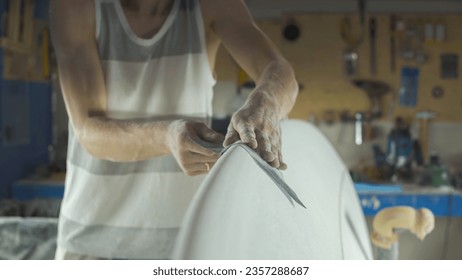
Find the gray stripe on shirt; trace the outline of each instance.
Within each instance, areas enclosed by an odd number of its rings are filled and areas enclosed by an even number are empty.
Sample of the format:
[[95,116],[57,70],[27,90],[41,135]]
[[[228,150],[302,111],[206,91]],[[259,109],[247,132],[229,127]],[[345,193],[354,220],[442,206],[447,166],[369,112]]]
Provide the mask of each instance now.
[[[171,257],[171,254],[179,228],[140,228],[118,227],[103,225],[85,225],[71,220],[61,215],[59,223],[59,229],[60,233],[57,240],[58,246],[61,246],[70,251],[76,253],[84,254],[111,259],[167,259]],[[65,236],[67,240],[62,240]]]

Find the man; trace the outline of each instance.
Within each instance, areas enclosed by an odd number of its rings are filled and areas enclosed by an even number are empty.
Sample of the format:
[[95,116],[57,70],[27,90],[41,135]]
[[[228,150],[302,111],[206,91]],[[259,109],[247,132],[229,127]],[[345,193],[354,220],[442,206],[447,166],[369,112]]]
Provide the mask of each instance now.
[[[70,118],[68,164],[65,194],[60,215],[57,259],[112,258],[137,259],[168,258],[183,215],[203,176],[191,176],[206,174],[219,157],[207,145],[229,145],[240,139],[256,150],[273,167],[283,169],[287,167],[281,156],[279,122],[286,115],[294,104],[298,89],[291,66],[280,54],[266,36],[256,27],[243,2],[237,0],[51,0],[51,23],[53,40],[57,55],[61,86]],[[258,84],[244,106],[234,114],[225,139],[206,125],[211,115],[212,88],[215,82],[213,72],[216,53],[221,43]]]

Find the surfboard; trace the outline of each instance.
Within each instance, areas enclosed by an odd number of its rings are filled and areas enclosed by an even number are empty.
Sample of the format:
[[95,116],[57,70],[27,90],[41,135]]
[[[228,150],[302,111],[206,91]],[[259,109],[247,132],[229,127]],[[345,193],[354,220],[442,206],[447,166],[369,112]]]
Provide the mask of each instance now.
[[233,146],[223,154],[209,173],[196,194],[186,214],[174,247],[172,259],[372,259],[372,253],[368,231],[359,201],[347,169],[333,147],[317,128],[307,122],[290,120],[282,122],[282,152],[289,169],[281,172],[284,180],[306,207],[292,201],[277,185],[274,179],[258,165],[250,153],[240,145]]

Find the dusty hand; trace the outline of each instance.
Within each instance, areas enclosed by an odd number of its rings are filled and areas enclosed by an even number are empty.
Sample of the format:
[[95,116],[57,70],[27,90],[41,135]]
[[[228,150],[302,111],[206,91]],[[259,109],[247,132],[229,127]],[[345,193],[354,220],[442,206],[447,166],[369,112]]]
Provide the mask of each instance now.
[[204,141],[219,144],[223,143],[223,135],[220,134],[207,127],[204,123],[194,121],[178,120],[171,123],[169,129],[168,145],[173,155],[179,164],[184,173],[191,176],[207,173],[217,160],[219,156],[215,152],[200,145],[199,143]]
[[255,98],[247,103],[233,115],[228,130],[225,140],[224,145],[227,146],[239,140],[241,140],[249,146],[257,151],[261,157],[273,167],[284,170],[288,167],[283,160],[281,152],[281,136],[278,116],[277,113],[277,105],[266,97],[261,98]]

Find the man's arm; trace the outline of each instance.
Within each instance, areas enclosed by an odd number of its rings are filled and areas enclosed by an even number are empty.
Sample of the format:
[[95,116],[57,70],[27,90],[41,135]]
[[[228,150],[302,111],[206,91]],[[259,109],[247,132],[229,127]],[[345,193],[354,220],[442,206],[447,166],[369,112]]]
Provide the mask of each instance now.
[[217,142],[221,140],[219,134],[212,131],[204,124],[180,120],[154,121],[117,120],[107,117],[107,93],[95,39],[95,8],[92,0],[51,0],[51,19],[52,37],[57,56],[61,84],[66,106],[73,128],[80,143],[93,156],[103,159],[122,162],[143,160],[171,153],[175,156],[180,165],[187,174],[194,175],[205,172],[205,162],[214,163],[218,157],[215,153],[196,144],[195,140],[201,139],[211,142]]
[[244,106],[234,114],[225,141],[225,146],[240,139],[259,152],[262,157],[274,167],[283,169],[287,168],[282,159],[280,141],[279,121],[287,116],[294,104],[298,91],[298,85],[292,67],[282,56],[271,41],[255,24],[242,0],[202,0],[203,9],[211,28],[221,40],[224,46],[238,63],[251,77],[256,83],[256,88],[250,95]]

